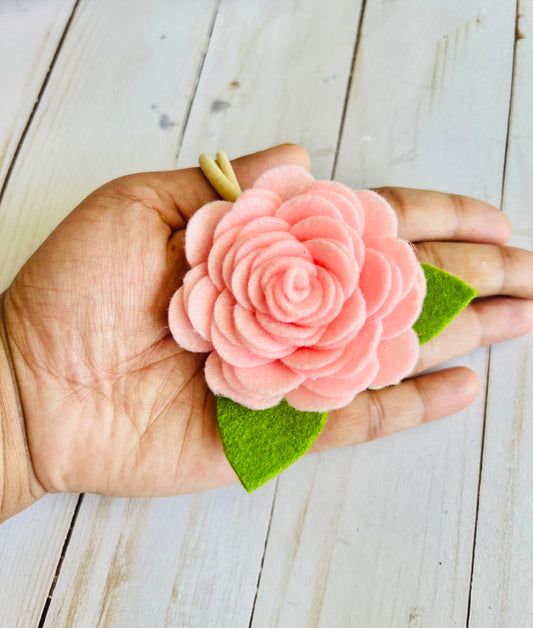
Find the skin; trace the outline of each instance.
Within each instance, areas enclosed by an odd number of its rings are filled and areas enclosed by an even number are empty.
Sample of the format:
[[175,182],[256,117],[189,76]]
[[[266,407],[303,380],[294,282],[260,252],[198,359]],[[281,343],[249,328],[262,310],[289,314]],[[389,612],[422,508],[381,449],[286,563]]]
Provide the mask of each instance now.
[[[34,500],[47,492],[90,492],[121,496],[150,496],[188,493],[214,488],[236,481],[236,476],[226,460],[217,431],[214,398],[203,382],[204,355],[189,353],[177,345],[168,332],[167,307],[187,268],[183,248],[186,222],[199,207],[217,197],[197,168],[178,171],[138,174],[112,181],[91,194],[65,219],[23,267],[7,291],[5,305],[6,324],[23,406],[29,458],[19,463],[31,469],[31,491]],[[325,429],[311,450],[318,451],[364,442],[455,413],[473,401],[479,391],[478,377],[467,368],[455,368],[421,376],[420,372],[483,345],[499,342],[527,333],[533,328],[533,253],[505,246],[512,233],[509,221],[499,210],[477,200],[433,192],[386,188],[378,191],[392,204],[399,217],[400,237],[413,241],[420,261],[434,264],[464,279],[481,294],[440,336],[423,346],[415,376],[395,387],[361,393],[348,407],[330,413]],[[283,163],[311,167],[307,153],[298,146],[284,145],[234,161],[234,168],[243,188],[252,184],[263,171]]]

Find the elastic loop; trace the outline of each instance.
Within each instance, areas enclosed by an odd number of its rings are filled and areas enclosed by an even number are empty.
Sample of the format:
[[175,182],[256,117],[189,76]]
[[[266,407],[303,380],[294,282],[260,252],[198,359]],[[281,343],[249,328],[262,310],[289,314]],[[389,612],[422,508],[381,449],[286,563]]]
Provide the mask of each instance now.
[[242,191],[230,162],[225,153],[221,151],[217,154],[216,162],[209,155],[205,153],[199,156],[199,164],[202,171],[212,186],[224,200],[234,202]]

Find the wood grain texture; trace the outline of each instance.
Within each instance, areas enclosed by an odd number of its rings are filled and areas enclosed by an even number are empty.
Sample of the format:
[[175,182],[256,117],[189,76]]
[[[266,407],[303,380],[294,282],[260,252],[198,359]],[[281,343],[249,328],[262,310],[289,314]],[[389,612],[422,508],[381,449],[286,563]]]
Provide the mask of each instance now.
[[[88,625],[123,626],[167,625],[172,626],[248,626],[253,607],[276,483],[272,481],[249,496],[241,487],[230,487],[213,494],[141,505],[116,506],[106,500],[84,502],[58,581],[46,620],[46,626]],[[359,16],[351,7],[353,20],[346,22],[346,13],[328,15],[326,0],[288,4],[281,1],[256,4],[229,2],[221,5],[213,31],[197,93],[192,107],[179,158],[180,165],[193,165],[202,150],[224,148],[232,156],[288,139],[303,141],[305,133],[319,135],[325,127],[331,130],[331,147],[335,146]],[[337,73],[339,86],[324,90],[321,110],[304,118],[301,112],[273,105],[313,94],[322,83],[324,72],[326,76]],[[281,61],[290,57],[296,55],[292,69],[295,86],[287,80],[258,88],[257,79],[259,62],[266,78],[279,71]],[[339,63],[340,52],[320,45],[322,30],[317,31],[316,24],[327,17],[328,22],[321,27],[337,37],[343,54]],[[219,84],[242,94],[230,107],[212,104],[225,99],[217,89]],[[230,145],[220,136],[213,145],[212,133],[225,132],[239,123],[239,131]],[[320,73],[314,71],[302,72],[308,56],[319,65]],[[255,111],[264,117],[266,129],[256,121]],[[267,131],[277,125],[277,134],[269,139]],[[121,577],[116,576],[116,564],[121,565]],[[333,155],[331,151],[327,168],[331,169]],[[336,120],[330,116],[332,110],[338,111]],[[233,37],[228,39],[230,24]],[[226,62],[220,63],[224,51]],[[229,86],[235,80],[240,86]],[[295,48],[294,41],[304,48]]]
[[498,204],[502,182],[501,169],[504,161],[513,54],[515,2],[510,0],[470,0],[464,3],[453,0],[435,3],[413,1],[394,3],[377,1],[368,3],[340,149],[336,177],[355,186],[379,187],[386,184],[440,190],[473,196]]
[[323,0],[257,1],[236,0],[222,3],[217,19],[179,159],[179,165],[195,163],[199,151],[214,153],[222,147],[232,157],[286,142],[300,143],[311,153],[313,172],[318,178],[330,178],[358,26],[361,1],[336,0],[333,11],[331,3]]
[[0,4],[0,190],[1,188],[24,129],[30,116],[61,39],[63,33],[74,6],[75,0],[49,0],[45,2],[38,0],[27,0],[23,2],[15,0],[3,0]]
[[26,138],[19,162],[2,201],[1,239],[11,245],[0,250],[1,285],[6,285],[23,262],[62,218],[67,214],[92,190],[112,178],[132,172],[173,168],[176,160],[176,146],[182,133],[210,29],[216,4],[214,0],[191,3],[160,0],[147,9],[144,2],[119,0],[105,4],[87,0],[80,4],[38,110]]
[[112,627],[144,628],[148,626],[225,626],[238,628],[248,626],[268,522],[272,495],[272,486],[249,497],[239,485],[201,495],[174,498],[131,500],[85,496],[75,533],[72,538],[44,626],[81,628]]
[[[352,57],[360,24],[361,2],[348,0],[224,0],[182,1],[81,0],[22,146],[0,206],[0,286],[5,286],[23,261],[80,199],[100,183],[127,172],[175,167],[194,165],[200,152],[224,149],[231,157],[285,141],[303,142],[312,155],[315,176],[329,178],[336,163],[335,178],[353,186],[397,184],[457,191],[499,204],[503,178],[516,25],[516,73],[503,205],[515,224],[516,244],[532,248],[533,146],[531,69],[532,0],[521,0],[519,25],[515,24],[515,0],[446,0],[442,2],[367,0],[353,75]],[[457,362],[475,369],[484,381],[479,399],[462,414],[363,446],[306,457],[250,496],[239,485],[200,495],[149,501],[84,496],[43,625],[48,627],[245,626],[389,628],[459,626],[531,626],[532,516],[531,349],[531,337],[493,349],[486,391],[487,351],[479,350]],[[0,626],[37,626],[76,504],[76,496],[49,496],[0,528]],[[477,536],[475,530],[486,393],[487,412]],[[474,563],[470,618],[468,614],[472,559]]]
[[[321,459],[306,460],[280,477],[253,622],[254,626],[353,626],[359,628],[466,625],[484,414],[484,390],[475,403],[461,415],[346,452],[323,454]],[[336,171],[336,179],[357,186],[399,184],[422,188],[452,189],[499,204],[503,175],[514,39],[514,3],[458,2],[432,4],[417,0],[401,3],[367,2]],[[484,381],[488,354],[482,349],[456,362],[472,367]],[[436,50],[440,56],[438,91],[430,101]],[[445,41],[456,42],[456,55],[461,55],[453,63],[453,48],[445,53]]]
[[[21,264],[69,211],[93,188],[113,176],[139,170],[172,168],[175,162],[175,147],[183,126],[215,10],[215,1],[194,2],[156,2],[147,9],[141,2],[81,3],[26,137],[0,206],[0,286],[5,287]],[[0,564],[0,626],[36,626],[53,579],[78,496],[49,496],[0,528],[0,554],[5,559]]]
[[[529,628],[533,622],[533,421],[533,334],[492,349],[491,372],[487,409],[487,417],[472,591],[470,628],[510,626],[518,628]],[[519,2],[516,30],[517,35],[514,83],[503,205],[503,209],[513,223],[514,233],[512,244],[533,250],[533,213],[532,209],[533,187],[533,88],[531,73],[533,65],[533,1]]]
[[51,587],[64,543],[74,512],[78,496],[73,495],[49,496],[45,497],[30,508],[5,522],[0,527],[0,625],[11,628],[26,628],[37,625]]

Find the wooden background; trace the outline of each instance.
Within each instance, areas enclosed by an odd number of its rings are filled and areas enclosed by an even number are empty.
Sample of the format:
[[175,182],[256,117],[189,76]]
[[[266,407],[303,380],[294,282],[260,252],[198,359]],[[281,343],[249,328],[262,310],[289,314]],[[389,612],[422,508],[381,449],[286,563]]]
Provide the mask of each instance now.
[[[0,290],[6,287],[22,263],[66,214],[91,190],[113,177],[132,172],[194,165],[199,152],[223,149],[232,157],[287,141],[302,143],[312,155],[314,175],[359,187],[393,185],[439,189],[478,197],[503,208],[515,226],[514,244],[533,249],[533,0],[178,0],[0,0]],[[484,382],[478,400],[463,413],[374,443],[307,457],[250,496],[237,486],[200,495],[166,499],[132,500],[72,495],[49,496],[0,527],[0,627],[249,627],[400,628],[466,626],[473,628],[530,628],[533,624],[533,338],[529,336],[488,350],[479,350],[456,362],[472,367]]]

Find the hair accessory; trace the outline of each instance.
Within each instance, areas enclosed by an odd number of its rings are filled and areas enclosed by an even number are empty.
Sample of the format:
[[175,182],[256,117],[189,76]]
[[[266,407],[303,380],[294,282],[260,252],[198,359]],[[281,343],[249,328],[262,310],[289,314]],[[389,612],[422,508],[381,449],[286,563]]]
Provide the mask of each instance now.
[[345,406],[362,390],[396,384],[411,373],[417,361],[420,345],[437,335],[476,295],[475,290],[454,276],[432,266],[418,263],[411,244],[397,237],[398,225],[394,210],[381,196],[369,190],[354,190],[334,181],[316,181],[305,169],[293,166],[280,166],[263,174],[252,187],[242,193],[230,163],[224,153],[218,153],[216,162],[206,155],[199,157],[202,171],[224,200],[207,203],[188,222],[184,251],[191,267],[169,305],[169,327],[176,341],[188,351],[209,352],[205,366],[206,383],[217,397],[217,418],[225,454],[246,490],[251,491],[279,473],[307,451],[324,427],[328,411]]

